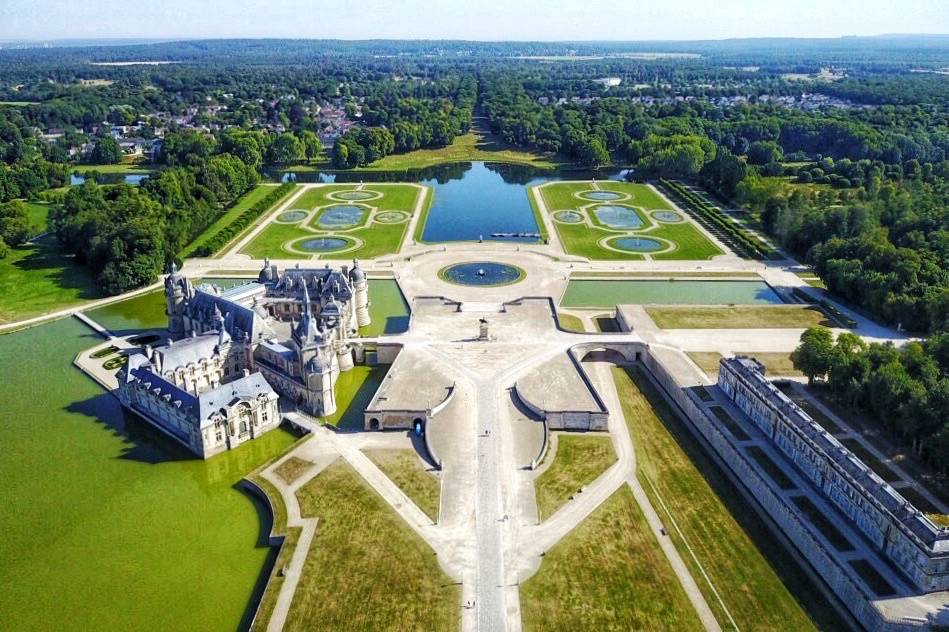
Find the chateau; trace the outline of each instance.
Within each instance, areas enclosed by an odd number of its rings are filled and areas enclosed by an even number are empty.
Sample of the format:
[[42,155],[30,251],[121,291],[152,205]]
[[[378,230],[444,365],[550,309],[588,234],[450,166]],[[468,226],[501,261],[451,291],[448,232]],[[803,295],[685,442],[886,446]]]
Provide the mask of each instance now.
[[205,459],[279,426],[278,395],[315,417],[336,412],[335,384],[341,371],[349,371],[355,364],[350,340],[358,336],[358,328],[370,324],[368,284],[364,273],[355,260],[352,268],[288,269],[281,272],[266,260],[257,280],[225,290],[209,284],[194,287],[188,278],[174,270],[164,281],[170,338],[166,346],[148,347],[130,356],[128,366],[119,373],[119,397],[123,404]]

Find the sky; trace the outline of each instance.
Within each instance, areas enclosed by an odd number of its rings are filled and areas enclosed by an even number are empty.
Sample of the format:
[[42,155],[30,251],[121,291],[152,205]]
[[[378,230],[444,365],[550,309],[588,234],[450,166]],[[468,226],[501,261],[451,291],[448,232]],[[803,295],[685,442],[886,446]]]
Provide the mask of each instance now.
[[68,38],[192,38],[271,37],[366,39],[593,40],[718,39],[742,37],[830,37],[900,33],[949,33],[949,0],[357,0],[353,2],[313,0],[0,0],[0,40],[48,40]]

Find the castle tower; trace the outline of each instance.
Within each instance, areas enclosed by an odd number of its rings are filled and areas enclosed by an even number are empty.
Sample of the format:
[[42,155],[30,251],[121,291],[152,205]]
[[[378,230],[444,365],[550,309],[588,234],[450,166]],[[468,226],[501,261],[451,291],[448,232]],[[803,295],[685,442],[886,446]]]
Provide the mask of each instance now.
[[356,313],[356,319],[359,327],[368,326],[371,322],[369,311],[368,283],[364,271],[359,267],[358,260],[353,259],[353,267],[349,272],[349,277],[354,289],[354,298]]
[[166,312],[168,319],[168,330],[174,336],[183,336],[186,332],[184,319],[187,303],[193,296],[193,288],[187,277],[178,273],[176,265],[172,262],[170,274],[165,278]]

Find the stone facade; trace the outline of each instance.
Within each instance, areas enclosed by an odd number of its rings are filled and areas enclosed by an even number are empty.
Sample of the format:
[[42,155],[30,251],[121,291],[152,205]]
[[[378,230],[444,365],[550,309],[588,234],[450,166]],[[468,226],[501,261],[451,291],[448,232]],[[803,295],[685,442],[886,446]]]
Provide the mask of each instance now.
[[763,365],[750,358],[722,359],[718,385],[729,397],[788,458],[853,524],[872,544],[920,590],[926,592],[949,590],[949,529],[938,527],[877,475],[765,378]]
[[173,338],[164,347],[148,348],[130,357],[129,365],[119,374],[119,399],[127,406],[204,458],[279,426],[278,393],[309,414],[322,417],[336,412],[335,385],[341,372],[354,368],[352,341],[358,334],[358,328],[370,324],[368,282],[357,261],[352,268],[288,269],[281,272],[266,262],[256,281],[224,290],[212,285],[193,286],[189,279],[173,270],[165,282],[168,328]]

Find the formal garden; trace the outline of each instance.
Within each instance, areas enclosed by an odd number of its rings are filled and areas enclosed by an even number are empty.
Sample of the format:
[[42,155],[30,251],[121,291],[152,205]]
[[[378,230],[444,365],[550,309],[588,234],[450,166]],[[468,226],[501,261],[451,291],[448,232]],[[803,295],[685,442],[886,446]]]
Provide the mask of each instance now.
[[370,187],[359,184],[313,186],[290,203],[290,207],[271,219],[269,224],[241,249],[241,253],[257,258],[294,259],[310,259],[322,256],[373,258],[398,252],[413,214],[428,191],[425,186],[410,184],[374,184]]
[[550,182],[539,185],[531,191],[532,203],[536,204],[538,194],[551,219],[566,253],[601,260],[633,259],[676,260],[705,260],[723,254],[722,250],[685,216],[648,185],[615,181]]

